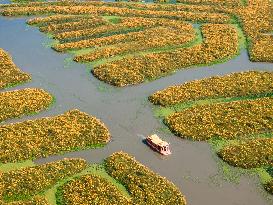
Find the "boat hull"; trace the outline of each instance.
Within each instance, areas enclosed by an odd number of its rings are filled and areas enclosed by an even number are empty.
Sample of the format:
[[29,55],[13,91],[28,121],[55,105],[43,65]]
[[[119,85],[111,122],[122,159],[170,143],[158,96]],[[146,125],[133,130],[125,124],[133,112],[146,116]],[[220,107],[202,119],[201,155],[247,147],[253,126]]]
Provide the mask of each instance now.
[[150,148],[159,153],[166,156],[166,155],[170,155],[171,154],[170,150],[169,152],[160,151],[162,150],[158,149],[158,145],[155,144],[150,141],[151,140],[146,139],[147,146],[148,144]]

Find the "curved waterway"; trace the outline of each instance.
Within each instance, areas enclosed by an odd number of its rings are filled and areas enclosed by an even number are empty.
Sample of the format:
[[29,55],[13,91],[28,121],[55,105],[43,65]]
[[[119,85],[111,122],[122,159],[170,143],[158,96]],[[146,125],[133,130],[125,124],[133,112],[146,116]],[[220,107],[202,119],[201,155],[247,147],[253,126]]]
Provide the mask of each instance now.
[[[13,57],[14,62],[24,71],[32,74],[32,82],[8,90],[29,87],[38,87],[47,90],[56,97],[56,102],[51,108],[36,115],[24,117],[20,119],[11,120],[4,123],[17,122],[47,116],[51,116],[63,113],[68,110],[76,108],[100,118],[108,127],[112,136],[112,141],[103,148],[67,153],[63,155],[53,156],[36,160],[35,163],[40,164],[68,157],[78,157],[86,159],[89,163],[98,163],[114,152],[122,150],[134,156],[139,161],[161,175],[166,177],[177,185],[186,197],[189,205],[263,205],[272,204],[273,197],[264,191],[257,177],[242,176],[238,184],[224,180],[219,172],[218,159],[212,151],[206,142],[194,142],[178,138],[168,133],[159,131],[162,126],[162,122],[153,116],[152,105],[147,101],[147,97],[154,92],[171,85],[178,84],[188,81],[216,75],[221,75],[237,71],[253,69],[273,71],[273,65],[265,63],[253,63],[249,61],[246,51],[242,51],[240,55],[229,62],[208,67],[202,67],[178,71],[174,74],[152,82],[148,82],[140,85],[122,88],[116,88],[99,81],[91,75],[84,65],[68,61],[69,55],[57,53],[47,46],[50,40],[36,28],[27,26],[24,18],[6,18],[0,17],[0,47],[8,51]],[[165,158],[154,152],[142,142],[144,136],[155,132],[171,143],[172,155]]]

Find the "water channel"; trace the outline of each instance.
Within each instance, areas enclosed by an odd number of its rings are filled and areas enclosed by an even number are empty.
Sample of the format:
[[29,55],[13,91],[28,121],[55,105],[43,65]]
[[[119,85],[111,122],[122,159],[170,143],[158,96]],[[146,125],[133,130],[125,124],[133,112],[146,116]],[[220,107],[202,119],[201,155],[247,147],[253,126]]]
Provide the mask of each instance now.
[[[248,60],[248,56],[245,50],[237,57],[225,63],[206,67],[201,67],[177,71],[175,74],[150,82],[139,85],[122,88],[117,88],[101,82],[92,76],[86,66],[67,60],[71,55],[57,53],[48,46],[50,39],[36,28],[27,26],[24,18],[8,18],[0,17],[0,46],[11,54],[15,63],[24,71],[32,74],[32,81],[17,87],[8,89],[13,90],[28,87],[36,87],[45,89],[56,97],[56,102],[51,108],[36,115],[10,120],[4,123],[16,122],[48,116],[58,115],[75,108],[88,113],[102,120],[110,130],[112,137],[111,142],[103,148],[73,152],[36,160],[35,163],[40,164],[68,157],[78,157],[86,159],[89,163],[98,163],[114,152],[122,150],[134,156],[139,161],[151,169],[175,183],[186,197],[188,204],[194,205],[268,205],[272,203],[273,197],[265,192],[257,177],[242,176],[239,183],[228,182],[219,174],[218,159],[212,151],[206,142],[194,142],[178,138],[166,132],[159,132],[162,122],[154,117],[151,103],[147,102],[147,97],[154,92],[171,85],[178,84],[188,81],[216,75],[221,75],[237,71],[242,71],[251,69],[273,71],[273,65],[266,63],[253,63]],[[172,155],[167,157],[163,157],[153,151],[142,142],[143,137],[155,132],[171,143]]]

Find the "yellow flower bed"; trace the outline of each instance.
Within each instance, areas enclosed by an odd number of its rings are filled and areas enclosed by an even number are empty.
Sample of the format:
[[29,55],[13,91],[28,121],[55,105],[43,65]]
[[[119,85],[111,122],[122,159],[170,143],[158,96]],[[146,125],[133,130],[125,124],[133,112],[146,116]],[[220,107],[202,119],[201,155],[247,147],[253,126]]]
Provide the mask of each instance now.
[[248,71],[248,72],[233,73],[228,75],[220,76],[216,76],[199,80],[190,81],[181,85],[171,86],[163,90],[156,92],[148,98],[154,104],[165,106],[175,105],[173,104],[188,102],[186,101],[199,100],[209,98],[234,97],[248,96],[264,94],[273,93],[273,72]]
[[110,32],[121,32],[130,29],[141,27],[150,27],[154,25],[149,24],[152,22],[148,19],[142,18],[125,18],[124,20],[123,18],[119,24],[113,24],[98,26],[100,27],[95,26],[90,28],[79,30],[64,32],[56,34],[55,37],[56,39],[61,40],[72,38],[79,38],[85,36],[94,37],[109,33]]
[[86,54],[80,55],[75,57],[74,60],[78,62],[89,62],[103,58],[107,58],[112,57],[119,55],[148,50],[149,49],[154,49],[163,48],[169,46],[177,46],[193,41],[195,37],[194,33],[185,33],[181,30],[171,30],[171,28],[157,28],[151,35],[143,36],[139,40],[135,41],[115,44],[102,48],[98,48],[91,52]]
[[[128,54],[128,53],[144,51],[150,49],[154,49],[163,48],[169,46],[178,46],[182,44],[187,43],[193,40],[195,36],[191,34],[175,35],[177,34],[169,32],[169,29],[167,32],[163,33],[161,29],[157,29],[158,32],[156,37],[152,38],[151,36],[144,39],[140,41],[136,41],[128,43],[124,43],[114,44],[110,46],[103,48],[98,48],[93,51],[93,52],[86,54],[77,56],[73,59],[78,62],[89,62],[105,58],[113,57],[119,55]],[[165,36],[166,34],[166,38],[164,38]],[[157,35],[159,34],[160,36]]]
[[[121,2],[117,3],[97,2],[57,2],[4,6],[2,15],[24,15],[45,14],[54,15],[41,20],[30,20],[30,24],[39,23],[42,31],[54,32],[55,38],[61,40],[60,44],[52,46],[57,51],[66,51],[72,49],[78,49],[98,47],[117,44],[107,48],[98,48],[90,53],[74,57],[74,60],[86,62],[115,57],[122,55],[131,54],[127,57],[111,62],[102,60],[99,64],[104,63],[94,69],[93,74],[102,81],[118,86],[122,86],[141,83],[141,82],[163,76],[177,69],[200,64],[210,64],[230,59],[238,53],[238,38],[236,30],[230,23],[240,23],[249,43],[248,47],[251,60],[272,62],[272,42],[270,19],[270,1],[252,0],[244,3],[238,0],[184,0],[190,4],[179,4],[175,5],[165,4],[139,4]],[[206,39],[204,43],[183,49],[171,48],[164,52],[153,49],[162,46],[162,38],[166,42],[164,46],[169,46],[172,41],[176,45],[192,40],[192,34],[186,35],[184,40],[178,41],[171,35],[173,39],[168,39],[163,35],[151,41],[149,37],[142,39],[141,35],[147,34],[146,29],[163,26],[154,23],[163,17],[173,21],[189,21],[197,23],[204,22],[215,23],[211,25],[204,25],[202,29],[203,35]],[[86,16],[93,16],[98,19],[102,16],[116,16],[121,17],[120,22],[113,24],[109,22],[100,26],[95,22],[91,23]],[[159,28],[156,34],[163,34]],[[137,40],[139,35],[142,44]],[[170,30],[168,25],[163,25]],[[79,19],[83,22],[81,26]],[[207,35],[206,30],[211,33]],[[145,50],[145,54],[140,53]]]
[[50,24],[58,24],[58,22],[61,26],[63,22],[64,23],[72,21],[76,22],[81,20],[85,17],[81,15],[52,15],[50,16],[42,17],[38,17],[30,19],[26,22],[30,25],[33,25],[38,24],[40,26],[44,26]]
[[[182,32],[178,35],[184,35],[181,41],[185,42],[190,38],[192,39],[195,33],[193,28],[190,24],[178,21],[165,19],[154,19],[132,18],[125,18],[128,24],[132,22],[138,22],[136,27],[143,26],[145,25],[145,30],[126,33],[96,38],[92,38],[71,42],[64,43],[60,44],[56,44],[53,48],[58,51],[65,51],[69,49],[77,49],[88,48],[96,46],[100,47],[109,45],[117,43],[122,43],[145,40],[147,41],[146,37],[153,38],[151,37],[161,36],[161,41],[166,39],[165,38],[164,34],[171,34],[179,30]],[[118,28],[123,26],[118,24],[113,26],[114,25],[104,26],[96,29],[101,30],[103,27],[107,33],[109,30]],[[161,33],[162,29],[168,29],[168,32],[164,31],[164,33]],[[170,29],[171,26],[171,31]],[[81,59],[76,59],[79,60]]]
[[249,140],[245,142],[244,141],[241,143],[237,145],[230,145],[226,147],[225,147],[218,152],[218,155],[225,161],[231,165],[240,167],[245,168],[253,168],[260,167],[266,165],[273,165],[273,139],[271,138],[259,138],[257,139]]
[[138,162],[133,158],[127,154],[122,152],[117,152],[112,155],[105,160],[105,165],[107,173],[125,186],[128,190],[131,195],[132,199],[132,204],[143,204],[156,205],[160,204],[171,205],[182,205],[186,204],[185,198],[174,184],[170,182],[165,178],[158,175],[147,168]]
[[23,201],[19,201],[7,203],[3,202],[1,202],[1,205],[50,205],[47,200],[43,197],[39,196],[35,196],[35,197],[32,198],[34,199]]
[[[113,2],[101,2],[97,1],[91,2],[93,1],[85,2],[62,2],[58,1],[60,2],[49,2],[45,3],[43,2],[39,2],[31,3],[27,4],[27,7],[31,7],[50,6],[48,5],[55,6],[87,6],[85,7],[91,6],[102,7],[106,8],[111,7],[123,9],[124,8],[129,8],[147,10],[151,10],[176,11],[187,11],[202,12],[206,11],[208,12],[212,12],[219,11],[219,9],[222,9],[227,8],[221,5],[202,5],[180,4],[141,4],[137,3],[117,2],[119,3]],[[2,5],[3,8],[15,8],[26,7],[26,5],[18,4],[13,4],[11,5]]]
[[66,32],[70,30],[78,30],[83,29],[89,27],[93,27],[107,24],[107,22],[102,18],[98,16],[82,16],[84,17],[79,17],[74,20],[72,18],[71,20],[67,22],[63,22],[51,23],[50,24],[41,26],[40,29],[41,32],[52,32],[50,33],[59,32]]
[[23,160],[41,157],[45,157],[49,155],[56,154],[66,151],[77,149],[82,149],[94,146],[103,145],[107,143],[110,139],[110,135],[108,130],[102,122],[94,117],[91,116],[78,110],[73,110],[61,115],[53,117],[49,117],[12,124],[0,126],[1,139],[0,140],[0,160],[2,163],[22,161]]
[[231,19],[229,15],[222,13],[212,12],[191,12],[189,8],[188,12],[183,10],[179,11],[166,10],[140,9],[130,8],[130,2],[127,7],[120,8],[111,6],[112,5],[108,3],[104,3],[104,5],[96,4],[81,3],[65,2],[66,3],[52,4],[53,3],[45,4],[28,4],[23,6],[19,6],[3,7],[2,15],[8,16],[21,15],[27,15],[46,14],[50,13],[57,14],[63,14],[78,15],[87,14],[100,15],[131,16],[147,17],[166,18],[172,18],[182,20],[200,22],[225,23],[230,23]]
[[142,82],[146,79],[152,79],[160,77],[169,73],[175,70],[198,64],[208,64],[217,61],[222,61],[235,55],[238,51],[238,36],[235,28],[231,25],[213,24],[206,24],[202,26],[202,31],[204,38],[203,43],[189,48],[183,48],[165,52],[146,54],[140,56],[128,57],[95,67],[92,72],[97,78],[110,84],[117,86],[124,86],[134,84],[138,84]]
[[70,181],[58,188],[57,195],[60,195],[56,198],[59,199],[59,204],[73,205],[94,204],[107,205],[105,204],[118,205],[130,205],[130,199],[128,199],[112,184],[106,180],[101,177],[93,175],[85,175],[74,179]]
[[249,52],[251,61],[256,61],[273,62],[273,49],[272,36],[268,34],[272,32],[272,17],[271,13],[272,7],[272,2],[268,0],[260,1],[262,0],[253,0],[248,2],[248,4],[246,7],[242,7],[233,11],[239,18],[241,20],[244,31],[249,41]]
[[242,22],[242,26],[249,42],[249,53],[252,61],[266,61],[272,62],[272,47],[271,40],[268,36],[272,29],[272,25],[270,24],[271,4],[271,0],[252,0],[245,3],[238,0],[230,0],[226,1],[222,0],[181,0],[181,2],[191,3],[189,4],[179,4],[175,5],[165,4],[140,4],[120,2],[119,3],[99,2],[61,2],[39,3],[32,3],[22,5],[18,4],[7,6],[3,6],[3,15],[26,15],[55,13],[56,14],[81,15],[85,14],[94,15],[106,15],[143,17],[168,18],[197,22],[224,23],[226,24],[231,22],[231,16],[235,16]]
[[193,107],[173,114],[168,116],[165,121],[168,126],[175,134],[179,136],[196,140],[207,140],[214,137],[218,137],[226,139],[233,139],[237,137],[243,137],[248,135],[272,132],[273,130],[273,122],[272,118],[273,114],[273,98],[261,98],[263,99],[247,100],[216,104],[199,106]]
[[25,114],[29,114],[34,112],[38,112],[45,109],[46,108],[52,103],[53,99],[53,98],[50,94],[45,91],[41,89],[35,88],[28,88],[24,89],[5,92],[0,93],[0,122],[6,120],[6,119],[15,118],[21,116]]
[[217,4],[221,5],[230,6],[237,6],[241,5],[241,1],[239,0],[177,0],[178,3],[182,3],[197,4],[213,5],[217,5]]
[[161,11],[190,11],[195,13],[204,12],[212,14],[213,13],[221,13],[226,12],[230,10],[230,8],[220,4],[208,5],[203,5],[197,4],[199,5],[189,4],[164,4],[155,2],[152,4],[146,4],[121,2],[117,3],[113,2],[89,2],[84,5],[102,6],[106,7],[117,7],[121,9],[127,8],[132,9],[150,10]]
[[0,89],[10,86],[20,83],[26,82],[30,80],[31,78],[32,77],[28,74],[23,72],[13,63],[12,59],[7,52],[0,48]]
[[3,201],[14,201],[24,199],[28,199],[35,195],[40,193],[52,187],[59,181],[75,174],[83,170],[87,167],[86,161],[82,159],[66,159],[59,161],[37,166],[24,168],[12,171],[7,172],[2,174],[1,180],[4,185],[3,194]]
[[257,37],[253,42],[251,46],[250,54],[251,54],[250,58],[252,61],[269,62],[273,62],[273,35],[265,35],[267,34]]

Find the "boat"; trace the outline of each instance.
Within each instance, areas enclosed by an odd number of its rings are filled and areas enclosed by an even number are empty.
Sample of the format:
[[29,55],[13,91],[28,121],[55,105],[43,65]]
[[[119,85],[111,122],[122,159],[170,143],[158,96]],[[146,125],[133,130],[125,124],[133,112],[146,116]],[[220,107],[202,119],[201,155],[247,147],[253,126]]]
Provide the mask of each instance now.
[[169,143],[160,139],[156,134],[152,134],[154,135],[147,136],[146,139],[146,143],[154,150],[158,152],[163,155],[169,155],[171,154],[170,147]]

